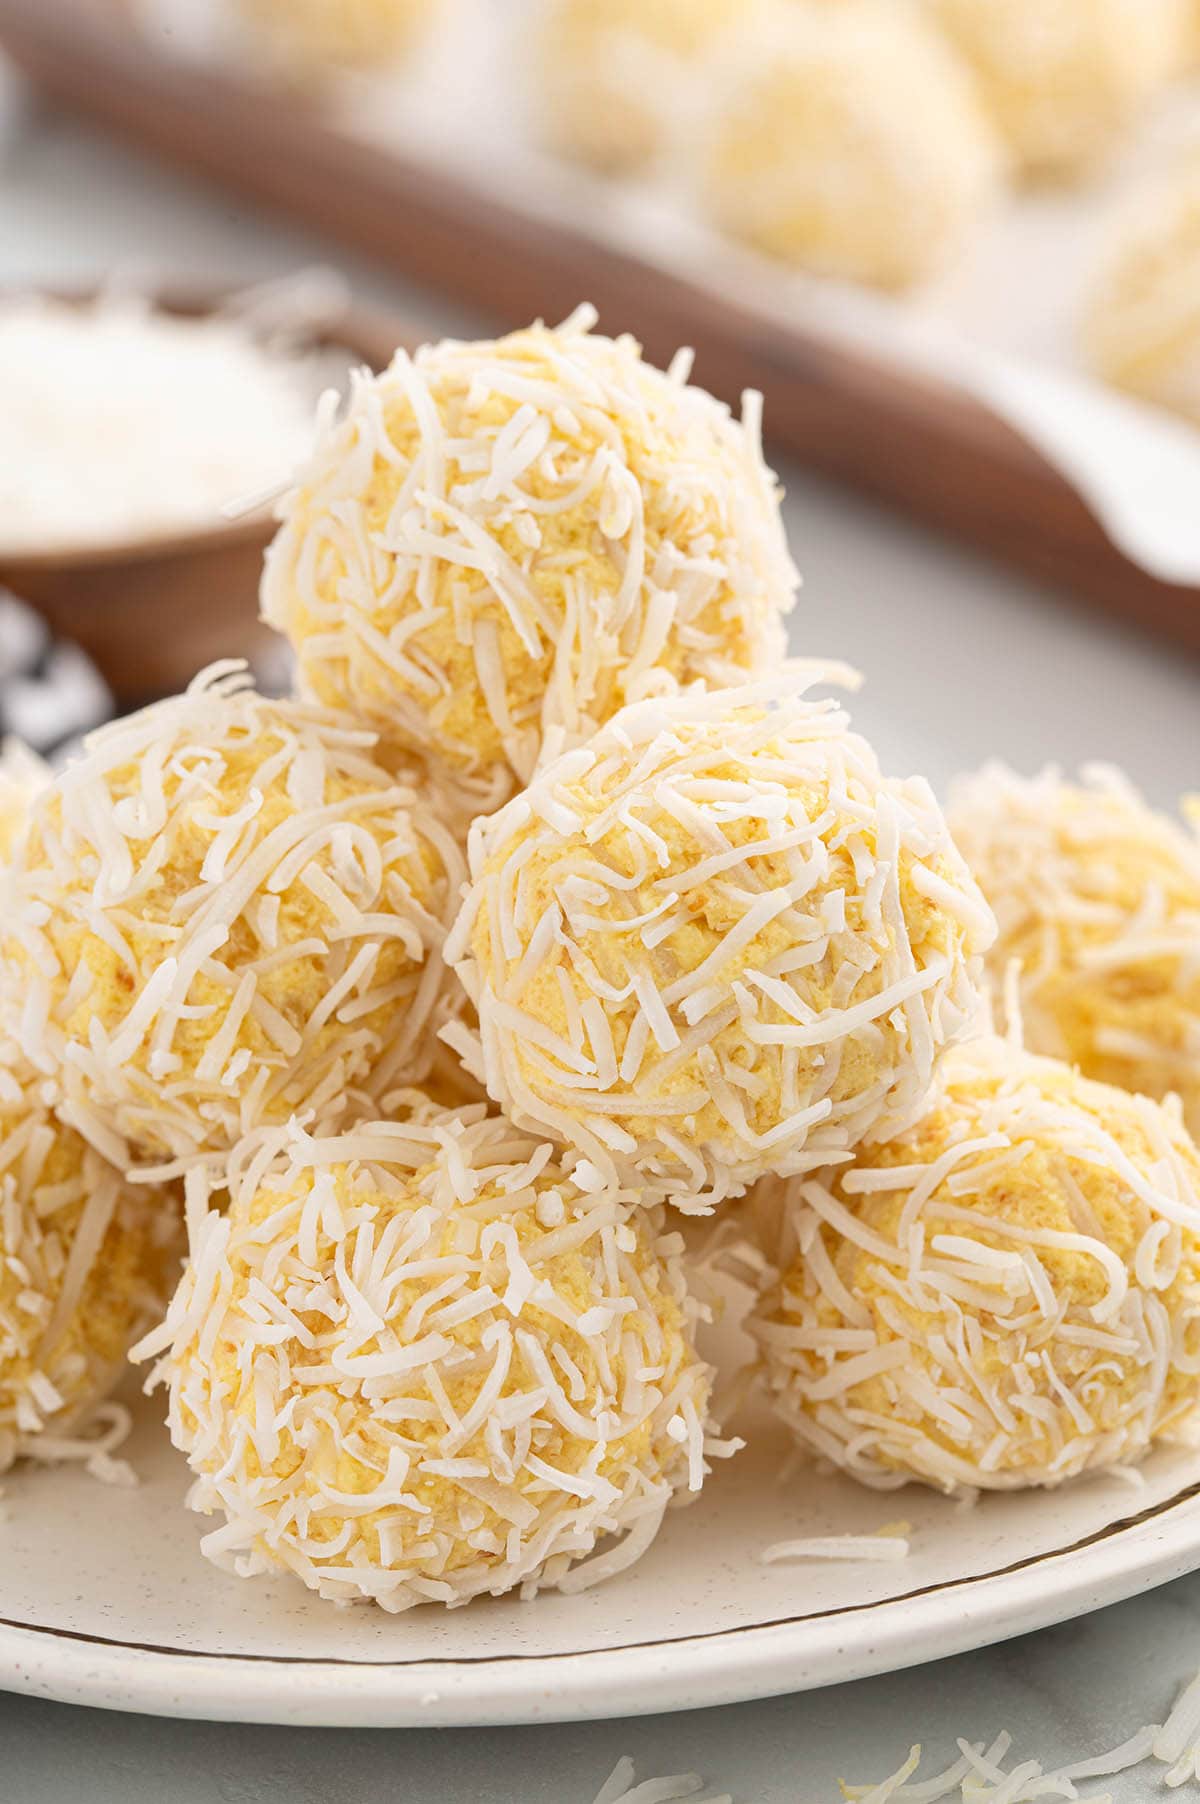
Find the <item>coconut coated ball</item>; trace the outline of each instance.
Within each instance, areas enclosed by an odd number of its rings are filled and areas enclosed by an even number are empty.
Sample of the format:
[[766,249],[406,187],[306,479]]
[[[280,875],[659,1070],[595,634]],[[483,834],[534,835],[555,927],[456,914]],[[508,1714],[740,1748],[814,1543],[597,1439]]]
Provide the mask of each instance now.
[[775,258],[810,271],[898,290],[937,271],[957,247],[996,191],[1001,162],[998,144],[963,68],[918,15],[887,0],[848,0],[840,6],[780,5],[767,27],[747,36],[742,54],[732,59],[708,145],[701,155],[705,204],[723,230]]
[[1078,176],[1106,154],[1178,67],[1185,0],[927,0],[931,13],[973,69],[982,98],[1008,146],[1015,167],[1027,177],[1061,179]]
[[1078,783],[1065,782],[1053,768],[1027,780],[994,763],[956,785],[951,798],[950,825],[997,917],[1000,931],[988,964],[999,991],[1014,960],[1019,962],[1015,986],[1029,1048],[1068,1060],[1090,1077],[1159,1098],[1178,1092],[1193,1133],[1200,1132],[1200,848],[1195,833],[1148,807],[1122,774],[1108,767],[1086,766]]
[[850,1165],[783,1188],[776,1219],[781,1247],[778,1281],[766,1290],[750,1323],[773,1404],[802,1445],[868,1484],[887,1488],[912,1478],[946,1491],[1052,1486],[1082,1472],[1135,1463],[1159,1440],[1194,1440],[1200,1403],[1200,1159],[1175,1109],[1089,1081],[1060,1064],[989,1039],[954,1051],[926,1115],[890,1142],[860,1148]]
[[21,1456],[48,1459],[82,1456],[97,1443],[73,1438],[118,1379],[130,1343],[160,1314],[168,1287],[169,1256],[177,1229],[177,1212],[166,1194],[150,1186],[130,1184],[46,1106],[40,1083],[9,1046],[0,1047],[0,1473]]
[[401,350],[385,374],[357,380],[345,416],[322,432],[314,458],[285,503],[263,577],[263,614],[293,641],[305,685],[318,699],[371,722],[385,739],[482,782],[506,770],[527,781],[543,747],[577,743],[625,702],[697,679],[716,685],[737,679],[782,655],[783,625],[797,579],[785,546],[774,479],[761,463],[757,398],[748,396],[743,424],[687,380],[686,356],[664,374],[646,364],[632,338],[609,340],[591,332],[591,310],[583,309],[556,331],[539,326],[495,342],[428,345],[411,358]]
[[3,929],[0,994],[26,1059],[54,1080],[64,1116],[119,1165],[135,1155],[168,1161],[224,1152],[249,1128],[296,1113],[325,1117],[345,1107],[347,1087],[381,1088],[417,1075],[431,1051],[425,1030],[449,977],[439,958],[445,919],[460,884],[459,854],[450,833],[371,760],[372,735],[310,706],[264,700],[247,687],[239,667],[214,667],[179,696],[102,731],[33,804],[28,833],[8,880],[10,903]]
[[524,793],[475,827],[469,850],[471,881],[447,948],[479,1013],[478,1068],[492,1097],[517,1122],[579,1152],[610,1183],[618,1172],[691,1210],[706,1208],[771,1171],[801,1173],[843,1154],[865,1135],[893,1133],[919,1110],[942,1049],[967,1029],[977,1002],[976,981],[994,926],[925,783],[884,778],[873,752],[832,701],[804,699],[802,689],[829,671],[794,668],[777,683],[644,704],[623,711],[585,746],[547,765]]
[[672,136],[692,84],[708,63],[746,22],[747,0],[546,0],[534,60],[542,132],[557,152],[612,173],[638,170],[653,160]]
[[1200,158],[1141,197],[1120,231],[1108,263],[1090,297],[1083,325],[1083,350],[1088,363],[1102,379],[1145,400],[1200,423]]
[[165,1324],[136,1351],[163,1354],[155,1376],[170,1382],[170,1433],[196,1473],[190,1506],[225,1519],[201,1544],[215,1563],[244,1576],[283,1569],[333,1600],[371,1599],[389,1611],[547,1586],[576,1591],[631,1564],[653,1540],[671,1499],[701,1488],[711,1373],[694,1352],[678,1235],[665,1233],[661,1212],[631,1209],[627,1195],[587,1191],[548,1148],[479,1109],[469,1118],[427,1112],[406,1124],[365,1123],[343,1136],[313,1140],[294,1128],[265,1134],[233,1161],[229,1207],[194,1224],[190,1262]]

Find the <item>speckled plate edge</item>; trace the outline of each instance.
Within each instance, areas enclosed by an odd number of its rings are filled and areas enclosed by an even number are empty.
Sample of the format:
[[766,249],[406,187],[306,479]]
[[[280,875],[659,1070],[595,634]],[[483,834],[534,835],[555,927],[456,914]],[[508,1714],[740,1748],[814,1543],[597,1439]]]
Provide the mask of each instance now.
[[1104,1607],[1200,1568],[1200,1505],[1193,1497],[1174,1501],[1066,1551],[1051,1553],[982,1578],[944,1583],[908,1597],[757,1627],[600,1651],[408,1663],[278,1659],[153,1649],[50,1629],[0,1623],[0,1686],[28,1696],[154,1715],[287,1725],[364,1727],[471,1726],[599,1719],[721,1705],[873,1676],[979,1648]]

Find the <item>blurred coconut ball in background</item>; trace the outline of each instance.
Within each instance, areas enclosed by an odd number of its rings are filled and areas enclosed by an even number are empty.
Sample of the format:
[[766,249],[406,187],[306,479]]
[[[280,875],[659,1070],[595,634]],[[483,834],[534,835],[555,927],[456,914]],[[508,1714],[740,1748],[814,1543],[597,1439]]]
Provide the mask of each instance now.
[[1183,165],[1164,175],[1121,214],[1105,264],[1088,297],[1082,325],[1082,349],[1095,374],[1116,387],[1200,424],[1200,153],[1193,153]]
[[1190,0],[924,0],[928,10],[975,72],[981,97],[1007,144],[1015,170],[1031,179],[1069,179],[1081,175],[1103,157],[1178,69]]
[[440,0],[229,0],[251,50],[274,72],[301,85],[317,85],[331,72],[343,69],[368,71],[398,65],[418,45],[436,20]]
[[758,0],[547,0],[536,16],[529,60],[535,88],[535,107],[541,134],[552,150],[610,173],[626,173],[645,168],[667,146],[696,77],[704,75],[708,64],[751,28],[759,13]]
[[715,93],[713,116],[696,148],[702,201],[719,227],[772,257],[811,271],[888,288],[904,288],[941,267],[998,190],[1003,158],[960,62],[921,18],[884,0],[844,0],[844,4],[806,5],[781,2],[740,39]]

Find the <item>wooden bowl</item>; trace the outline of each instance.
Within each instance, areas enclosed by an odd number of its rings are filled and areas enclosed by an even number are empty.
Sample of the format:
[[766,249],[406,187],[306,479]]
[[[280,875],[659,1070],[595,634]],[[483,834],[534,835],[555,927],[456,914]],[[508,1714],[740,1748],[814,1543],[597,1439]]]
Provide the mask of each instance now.
[[[0,554],[0,583],[39,610],[56,636],[76,642],[89,654],[123,707],[180,688],[205,664],[222,657],[253,657],[269,635],[258,619],[258,591],[263,555],[276,527],[269,517],[257,515],[250,519],[134,541],[56,552]],[[356,306],[340,310],[310,336],[312,347],[342,350],[375,370],[383,367],[399,344],[413,342],[412,328],[384,313]],[[215,311],[231,290],[158,295],[155,303],[168,312],[196,316]]]

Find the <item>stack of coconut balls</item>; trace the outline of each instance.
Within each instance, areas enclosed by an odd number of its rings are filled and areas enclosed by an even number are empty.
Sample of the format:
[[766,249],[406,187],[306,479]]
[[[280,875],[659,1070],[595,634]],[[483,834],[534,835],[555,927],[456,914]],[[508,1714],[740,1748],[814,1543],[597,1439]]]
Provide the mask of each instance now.
[[848,682],[840,666],[785,663],[783,622],[796,587],[752,396],[739,420],[690,382],[686,356],[661,373],[581,313],[489,344],[442,343],[360,378],[285,501],[263,580],[264,612],[296,651],[298,697],[266,700],[235,664],[205,671],[187,692],[100,732],[53,781],[17,761],[7,787],[0,1169],[0,1457],[110,1457],[117,1406],[98,1407],[130,1343],[169,1390],[169,1430],[190,1464],[210,1558],[242,1576],[282,1568],[331,1599],[456,1605],[480,1594],[581,1589],[630,1565],[736,1441],[715,1424],[681,1224],[710,1213],[751,1248],[760,1292],[751,1318],[764,1388],[803,1444],[864,1481],[964,1488],[1055,1483],[1086,1468],[1124,1465],[1196,1424],[1200,1399],[1200,1166],[1177,1102],[1111,1088],[1065,1063],[1160,1094],[1195,1081],[1200,1055],[1200,853],[1123,790],[1072,791],[989,774],[963,807],[971,852],[1062,1061],[986,1033],[985,957],[1000,967],[995,918],[924,781],[887,776],[828,689]]

